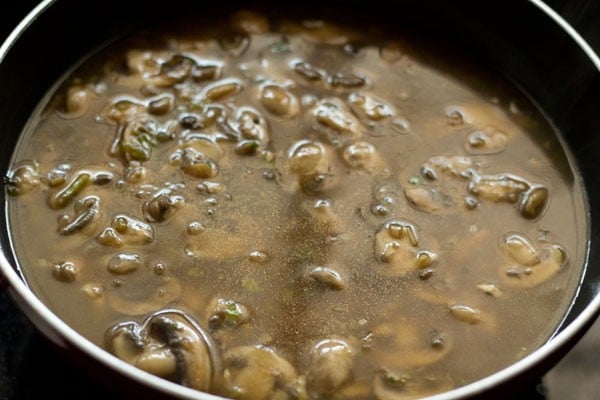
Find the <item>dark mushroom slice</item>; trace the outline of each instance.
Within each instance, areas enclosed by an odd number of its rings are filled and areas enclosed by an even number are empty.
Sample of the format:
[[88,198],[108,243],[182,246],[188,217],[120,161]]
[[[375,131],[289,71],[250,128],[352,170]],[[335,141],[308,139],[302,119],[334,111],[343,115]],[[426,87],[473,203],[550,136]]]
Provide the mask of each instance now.
[[58,231],[60,235],[69,235],[87,228],[87,227],[91,227],[97,223],[100,215],[100,199],[96,196],[88,196],[77,201],[74,205],[74,209],[75,213],[74,216],[67,216],[67,218],[60,220]]
[[203,82],[209,80],[214,80],[220,77],[221,74],[222,64],[214,62],[216,63],[204,63],[196,65],[193,69],[191,75],[192,79],[196,82]]
[[152,98],[148,99],[147,109],[149,114],[156,115],[163,115],[169,113],[174,107],[175,103],[174,96],[169,93],[163,93]]
[[145,219],[150,222],[162,222],[168,219],[184,206],[185,202],[181,196],[171,194],[169,189],[165,189],[159,191],[149,200],[142,205],[142,209]]
[[220,369],[220,362],[218,353],[215,345],[210,337],[198,323],[182,311],[176,310],[164,310],[155,313],[146,318],[142,324],[131,321],[121,323],[108,330],[105,336],[108,350],[125,361],[143,370],[161,377],[172,380],[185,386],[202,391],[210,391],[216,376]]
[[539,185],[536,185],[531,187],[528,191],[523,194],[519,206],[520,215],[527,219],[531,219],[533,220],[539,218],[542,214],[549,200],[549,192],[547,188]]
[[367,79],[363,76],[359,74],[355,73],[343,73],[339,72],[328,76],[328,83],[333,87],[338,88],[342,88],[351,89],[361,87],[367,84]]
[[292,69],[300,75],[309,81],[320,81],[326,79],[328,73],[324,70],[316,67],[305,61],[299,60],[301,61],[295,61],[292,65]]
[[150,76],[145,79],[147,84],[159,87],[169,87],[174,85],[174,84],[182,82],[191,74],[192,70],[196,64],[196,61],[190,56],[183,54],[175,54],[165,61],[160,63],[160,69],[156,75]]

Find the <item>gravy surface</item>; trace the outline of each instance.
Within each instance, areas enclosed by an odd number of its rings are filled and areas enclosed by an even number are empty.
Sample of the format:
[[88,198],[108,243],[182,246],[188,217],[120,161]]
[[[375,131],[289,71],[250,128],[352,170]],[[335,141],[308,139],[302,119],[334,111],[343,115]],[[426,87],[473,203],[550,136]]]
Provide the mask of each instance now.
[[233,398],[390,399],[421,397],[455,388],[492,374],[530,353],[550,337],[568,309],[580,278],[586,240],[583,189],[550,125],[523,96],[491,72],[402,38],[354,31],[324,21],[279,21],[242,11],[222,25],[192,32],[179,26],[140,33],[96,54],[68,75],[42,106],[18,145],[8,177],[8,212],[15,255],[32,290],[61,318],[88,339],[144,370],[188,386]]

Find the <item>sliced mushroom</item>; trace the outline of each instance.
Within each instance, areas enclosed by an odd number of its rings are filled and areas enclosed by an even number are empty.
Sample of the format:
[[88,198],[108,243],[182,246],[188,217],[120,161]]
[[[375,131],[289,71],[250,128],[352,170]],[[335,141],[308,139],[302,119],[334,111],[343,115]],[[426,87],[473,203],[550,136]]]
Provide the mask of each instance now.
[[174,54],[167,59],[160,61],[160,69],[154,74],[145,78],[147,84],[159,87],[170,87],[177,83],[183,82],[189,76],[197,62],[191,57],[185,54]]
[[504,252],[512,263],[501,266],[500,272],[502,277],[505,282],[515,286],[526,287],[534,287],[548,280],[557,273],[566,265],[567,259],[567,254],[565,249],[561,245],[557,244],[546,243],[537,249],[532,244],[525,236],[517,234],[509,234],[504,237],[502,244]]
[[60,113],[60,117],[67,119],[73,119],[81,117],[88,110],[92,95],[90,89],[83,85],[76,84],[69,87],[66,94],[64,113]]
[[109,119],[119,124],[125,124],[138,115],[146,111],[146,105],[144,101],[132,96],[118,96],[108,103],[108,105],[104,111],[104,115]]
[[161,377],[172,380],[185,386],[202,391],[209,391],[212,387],[215,375],[219,370],[219,359],[216,348],[209,335],[203,330],[199,324],[186,314],[178,310],[165,310],[152,314],[140,324],[132,321],[120,323],[108,330],[105,336],[107,348],[118,357],[139,368]]
[[394,109],[388,104],[382,100],[371,95],[360,93],[353,93],[349,95],[348,99],[354,111],[372,121],[377,121],[375,122],[386,120],[393,117],[395,113]]
[[338,72],[328,75],[327,81],[332,87],[336,88],[353,89],[361,87],[367,84],[367,78],[361,74],[356,73],[352,72],[348,73],[344,72]]
[[306,379],[307,391],[315,398],[324,398],[332,395],[344,385],[351,380],[355,353],[348,341],[342,338],[333,337],[321,340],[311,349],[311,355]]
[[458,320],[470,324],[475,324],[481,321],[481,311],[474,307],[462,304],[454,304],[449,306],[449,310],[452,316]]
[[250,313],[246,306],[233,300],[219,298],[214,301],[210,308],[209,325],[211,329],[215,329],[231,327],[235,327],[247,322],[250,317]]
[[147,109],[149,114],[156,115],[163,115],[169,113],[173,109],[175,104],[175,100],[173,95],[169,93],[163,93],[147,100]]
[[122,252],[124,253],[119,253],[112,257],[107,265],[107,269],[110,273],[118,275],[128,274],[133,272],[139,268],[142,264],[141,257],[137,254],[129,252]]
[[259,99],[264,108],[271,113],[279,117],[290,118],[296,115],[299,110],[299,106],[297,98],[287,89],[281,86],[273,84],[267,84],[261,87]]
[[549,192],[547,188],[539,185],[534,185],[526,192],[522,196],[519,206],[519,212],[524,218],[531,219],[537,219],[543,212],[549,200]]
[[382,226],[375,236],[375,255],[381,261],[387,264],[386,268],[380,270],[381,273],[387,276],[397,276],[428,267],[437,259],[437,254],[431,251],[422,249],[418,249],[419,241],[416,228],[413,224],[407,221],[396,219],[388,222]]
[[330,164],[330,157],[324,145],[315,141],[301,140],[292,145],[287,152],[288,156],[288,167],[292,172],[302,176],[308,176],[313,174],[326,172],[329,168]]
[[236,124],[240,139],[252,140],[256,140],[263,146],[269,143],[269,129],[267,121],[259,112],[252,108],[248,107],[241,107],[236,114]]
[[213,83],[205,87],[193,100],[193,104],[203,104],[212,103],[224,100],[232,96],[239,94],[244,88],[244,86],[242,82],[236,79],[228,78]]
[[152,226],[138,219],[125,214],[116,214],[111,221],[111,226],[104,229],[96,238],[97,241],[102,244],[107,246],[118,247],[125,244],[144,244],[152,242],[154,239],[154,230]]
[[21,195],[31,191],[38,187],[40,183],[39,166],[37,162],[33,161],[22,161],[16,165],[10,170],[5,179],[8,194],[13,196],[17,195]]
[[494,284],[490,283],[484,283],[477,285],[477,288],[484,292],[486,294],[493,297],[498,297],[502,296],[502,291],[499,287]]
[[540,259],[536,251],[530,241],[525,236],[514,233],[509,233],[503,238],[502,245],[504,251],[511,259],[524,266],[531,266],[539,263]]
[[435,187],[418,186],[416,187],[405,187],[404,192],[406,198],[411,206],[412,206],[418,210],[431,214],[438,214],[450,209],[453,204],[453,202],[450,196],[444,194],[440,189]]
[[471,154],[483,155],[500,153],[505,149],[507,141],[507,135],[500,131],[489,128],[485,130],[477,130],[470,133],[467,137],[464,145],[467,152]]
[[337,145],[339,141],[345,138],[356,138],[360,136],[364,129],[356,118],[348,108],[337,98],[327,98],[317,102],[311,113],[320,127],[324,128],[330,132],[333,132],[336,136],[329,137],[332,144]]
[[348,145],[343,152],[343,157],[347,164],[353,168],[362,169],[372,174],[381,172],[384,167],[384,163],[375,146],[367,142],[358,142]]
[[328,73],[324,70],[316,67],[305,61],[297,60],[292,63],[292,69],[300,75],[309,81],[320,81],[326,79]]
[[74,215],[60,220],[58,231],[60,235],[69,235],[80,231],[93,229],[98,222],[100,215],[100,199],[96,196],[88,196],[77,201],[74,205]]
[[449,175],[453,177],[466,177],[469,172],[475,165],[473,161],[469,157],[459,156],[437,156],[429,158],[423,165],[423,168],[441,172]]
[[247,400],[290,399],[306,398],[304,385],[301,378],[299,378],[293,366],[286,360],[269,348],[256,346],[243,346],[230,349],[223,356],[223,371],[222,384],[220,390],[221,394],[235,398],[242,398]]
[[480,176],[476,175],[469,183],[468,190],[472,193],[483,199],[495,202],[503,202],[516,203],[524,192],[526,192],[531,186],[527,181],[517,176],[509,174],[502,174],[498,175]]
[[217,162],[225,154],[223,148],[219,145],[218,140],[221,139],[217,134],[212,134],[192,132],[186,132],[182,137],[180,144],[181,149],[185,150],[186,148],[190,148]]
[[322,266],[315,266],[310,268],[306,274],[306,277],[311,279],[328,288],[334,290],[341,290],[345,288],[346,284],[344,279],[342,275],[335,269],[330,267]]
[[145,219],[150,222],[163,222],[172,216],[185,205],[185,201],[182,196],[177,195],[173,195],[169,189],[162,189],[153,195],[151,199],[144,202],[142,206],[142,210],[144,214]]
[[79,267],[74,263],[70,261],[64,261],[52,265],[51,269],[53,277],[59,281],[64,282],[73,282],[77,276],[79,271]]
[[150,51],[143,51],[138,49],[128,50],[126,57],[127,65],[131,74],[138,74],[144,76],[154,76],[160,72],[160,64],[155,54]]

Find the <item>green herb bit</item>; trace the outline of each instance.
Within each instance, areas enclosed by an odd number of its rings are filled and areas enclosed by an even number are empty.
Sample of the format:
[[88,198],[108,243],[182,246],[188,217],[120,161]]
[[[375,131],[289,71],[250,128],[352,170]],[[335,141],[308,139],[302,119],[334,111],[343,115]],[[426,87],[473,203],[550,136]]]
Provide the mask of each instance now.
[[151,153],[151,146],[140,137],[129,137],[122,141],[121,148],[124,155],[127,160],[146,161],[150,159]]
[[238,304],[233,301],[229,301],[224,311],[225,320],[227,321],[236,322],[238,321],[242,314],[242,310],[240,308]]
[[253,293],[257,293],[261,291],[261,289],[259,285],[254,278],[242,278],[241,284],[242,282],[242,287],[249,292]]
[[401,374],[397,374],[389,371],[386,371],[383,376],[384,382],[388,385],[396,387],[403,387],[409,382],[410,378],[408,375]]
[[413,185],[419,185],[421,182],[420,178],[417,176],[411,176],[409,179],[409,183]]
[[90,175],[87,173],[80,173],[72,180],[70,184],[56,194],[56,195],[50,202],[51,208],[62,208],[66,206],[69,202],[72,199],[79,193],[89,184],[90,180]]
[[288,53],[292,51],[291,45],[288,40],[287,37],[282,37],[280,41],[274,42],[271,46],[271,51],[275,53]]

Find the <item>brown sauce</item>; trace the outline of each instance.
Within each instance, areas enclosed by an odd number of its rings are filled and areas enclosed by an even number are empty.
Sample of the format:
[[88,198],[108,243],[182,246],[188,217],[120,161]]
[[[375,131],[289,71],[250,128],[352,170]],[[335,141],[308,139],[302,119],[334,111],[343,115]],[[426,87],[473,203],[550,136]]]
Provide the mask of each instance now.
[[567,311],[581,274],[586,224],[582,189],[553,130],[528,101],[503,80],[462,60],[437,58],[430,48],[409,47],[405,39],[368,35],[319,21],[287,22],[239,12],[226,27],[190,34],[166,30],[141,34],[100,52],[69,75],[42,106],[18,145],[8,180],[10,226],[15,254],[32,290],[61,318],[88,339],[138,367],[194,388],[236,398],[391,399],[419,397],[456,388],[493,373],[529,354],[549,338]]

